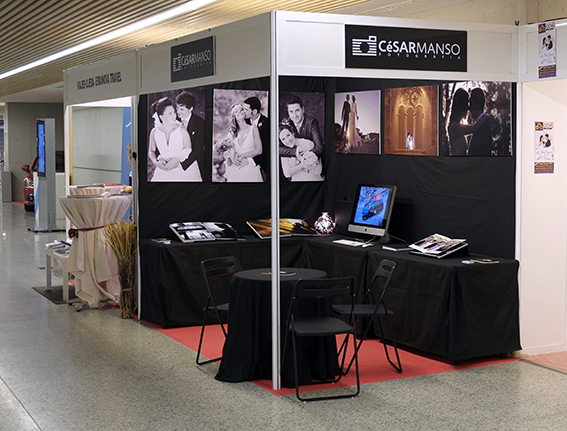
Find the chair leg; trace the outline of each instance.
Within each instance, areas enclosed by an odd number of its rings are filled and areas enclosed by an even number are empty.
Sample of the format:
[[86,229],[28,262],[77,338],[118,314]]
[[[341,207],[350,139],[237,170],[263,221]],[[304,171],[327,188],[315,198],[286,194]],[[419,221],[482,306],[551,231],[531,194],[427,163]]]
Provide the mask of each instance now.
[[383,344],[387,360],[400,374],[402,371],[401,363],[400,361],[398,352],[394,337],[391,331],[391,328],[388,316],[386,314],[386,317],[392,338],[394,348],[397,359],[398,365],[395,365],[392,361],[390,357],[385,338],[383,328],[381,321],[378,316],[376,316],[380,330],[380,335],[382,343]]
[[382,340],[386,354],[388,362],[400,373],[402,373],[402,368],[396,343],[395,338],[393,334],[389,317],[387,313],[385,315],[389,330],[397,361],[397,366],[391,361],[389,355],[383,332],[382,325],[378,316],[376,316],[378,321],[381,332]]
[[[360,349],[363,342],[365,340],[371,326],[372,318],[369,323],[366,327],[365,331],[361,337],[358,342],[358,345],[356,342],[356,338],[354,339],[355,353],[358,353],[359,349]],[[353,355],[346,370],[342,373],[345,375],[349,372],[355,359],[355,355],[353,353]],[[356,332],[356,327],[355,330]],[[343,369],[342,367],[341,370]]]
[[[218,358],[206,360],[207,361],[199,361],[201,353],[202,342],[204,337],[206,318],[207,318],[210,302],[210,298],[208,298],[206,307],[204,309],[204,314],[200,336],[199,344],[198,349],[196,360],[197,365],[203,365],[211,362],[215,362],[222,359],[222,356]],[[226,339],[226,332],[223,324],[219,316],[217,311],[217,317],[219,317],[219,321],[221,325],[222,330]]]
[[[360,384],[359,369],[358,356],[355,348],[355,352],[353,359],[355,362],[357,385],[357,392],[341,395],[314,397],[306,398],[301,396],[299,390],[299,378],[297,356],[297,351],[295,334],[292,333],[293,356],[294,364],[294,374],[296,394],[299,401],[306,402],[336,399],[347,398],[351,398],[360,394]],[[332,381],[320,382],[314,382],[306,383],[305,385],[326,383],[330,384],[339,382],[344,374],[340,371],[338,378]],[[341,369],[343,368],[347,351],[346,347],[343,352],[343,358],[341,361]],[[353,335],[353,342],[356,347],[356,337],[354,332]],[[345,337],[347,340],[347,345],[350,333],[347,333]]]

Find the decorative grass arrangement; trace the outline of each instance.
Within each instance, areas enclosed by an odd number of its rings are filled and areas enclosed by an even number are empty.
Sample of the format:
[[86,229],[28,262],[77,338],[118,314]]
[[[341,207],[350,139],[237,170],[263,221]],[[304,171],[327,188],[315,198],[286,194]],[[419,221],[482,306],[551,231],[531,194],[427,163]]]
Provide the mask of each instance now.
[[135,303],[135,297],[134,293],[135,281],[135,255],[137,247],[137,240],[136,225],[130,221],[122,221],[112,224],[106,224],[104,228],[104,233],[107,243],[113,251],[116,257],[118,266],[120,286],[121,286],[119,300],[122,318],[126,319],[134,317]]

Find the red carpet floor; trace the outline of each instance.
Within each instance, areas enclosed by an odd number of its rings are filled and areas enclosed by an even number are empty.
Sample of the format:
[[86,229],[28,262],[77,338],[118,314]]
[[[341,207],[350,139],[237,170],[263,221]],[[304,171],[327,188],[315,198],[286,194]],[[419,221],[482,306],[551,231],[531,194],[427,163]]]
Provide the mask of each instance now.
[[[379,340],[370,339],[365,340],[359,353],[360,380],[362,384],[453,371],[519,360],[514,358],[508,359],[503,359],[495,357],[482,358],[463,361],[458,365],[421,356],[399,349],[403,372],[399,373],[387,362],[382,344]],[[159,325],[148,322],[142,322],[197,352],[201,327],[191,327],[164,329]],[[219,325],[214,325],[206,327],[204,344],[202,348],[202,354],[209,358],[222,356],[222,349],[224,338]],[[296,390],[285,388],[278,390],[273,390],[271,380],[258,380],[253,383],[279,396],[293,394]],[[353,365],[352,371],[333,387],[356,386],[356,378]],[[301,392],[315,391],[329,388],[329,384],[305,386],[301,387]],[[392,347],[389,346],[391,357],[394,362],[395,355]]]

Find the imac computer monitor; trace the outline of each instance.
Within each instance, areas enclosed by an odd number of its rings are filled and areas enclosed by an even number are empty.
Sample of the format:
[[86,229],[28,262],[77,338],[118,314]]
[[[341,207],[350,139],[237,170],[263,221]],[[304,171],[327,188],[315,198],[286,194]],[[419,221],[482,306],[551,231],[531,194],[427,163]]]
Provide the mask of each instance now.
[[45,156],[45,123],[41,120],[37,120],[37,141],[38,163],[38,176],[42,177],[46,177],[45,170],[46,163]]
[[363,184],[359,184],[348,229],[349,232],[364,234],[383,238],[385,241],[388,238],[387,233],[396,192],[396,186],[380,186]]

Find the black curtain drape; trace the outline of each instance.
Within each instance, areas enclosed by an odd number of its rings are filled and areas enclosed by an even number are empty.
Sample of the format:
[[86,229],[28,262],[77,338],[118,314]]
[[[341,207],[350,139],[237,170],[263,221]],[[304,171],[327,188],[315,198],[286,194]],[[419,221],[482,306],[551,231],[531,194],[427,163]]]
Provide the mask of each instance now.
[[[513,135],[512,156],[496,157],[466,157],[334,154],[334,92],[349,92],[413,86],[442,85],[441,81],[395,80],[345,78],[280,77],[280,92],[310,92],[325,93],[325,154],[323,160],[325,182],[311,183],[281,183],[280,193],[282,217],[303,218],[312,224],[324,210],[333,213],[335,200],[353,199],[358,183],[393,185],[399,187],[389,229],[392,234],[409,242],[413,242],[432,233],[440,233],[453,238],[467,238],[471,252],[491,256],[513,258],[515,246],[515,140]],[[195,221],[217,221],[230,223],[242,234],[252,234],[245,221],[270,217],[270,187],[268,183],[231,184],[211,182],[212,157],[213,89],[218,88],[269,90],[269,77],[207,86],[205,106],[206,119],[206,151],[204,179],[202,183],[152,183],[147,181],[148,109],[148,96],[142,95],[139,100],[138,113],[139,221],[139,232],[142,239],[161,237],[175,238],[168,226],[172,222]],[[512,119],[515,119],[515,85],[512,89]],[[439,114],[440,130],[439,137],[441,141],[441,114]]]

